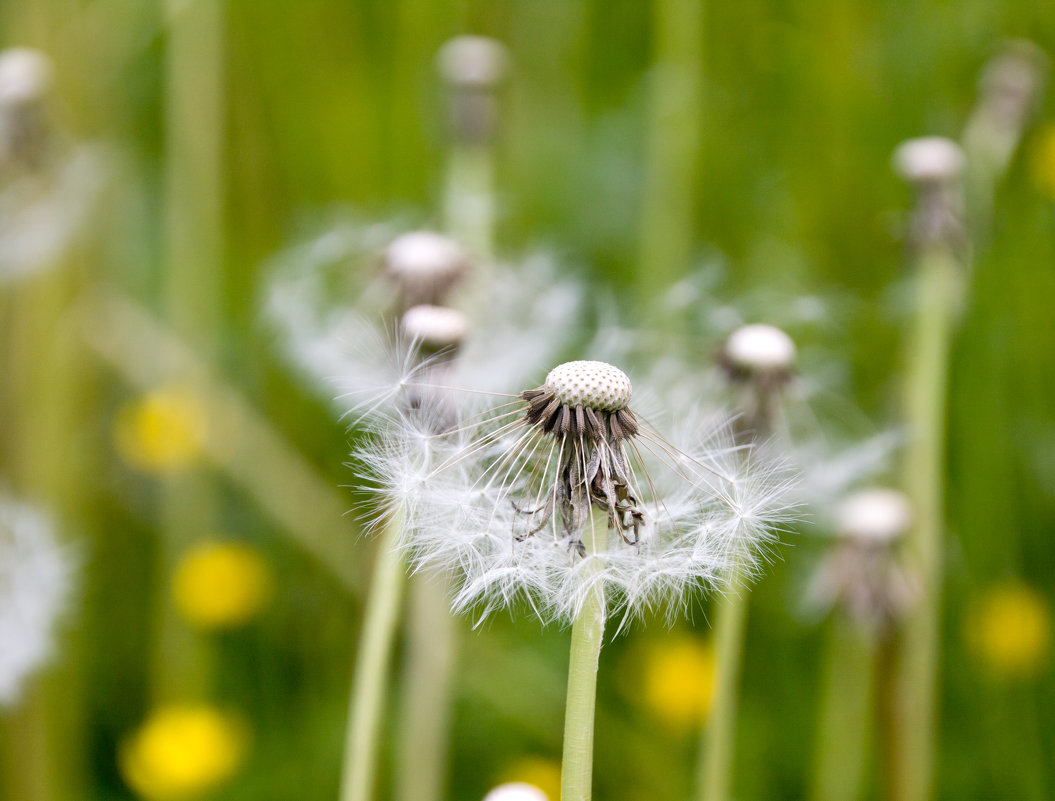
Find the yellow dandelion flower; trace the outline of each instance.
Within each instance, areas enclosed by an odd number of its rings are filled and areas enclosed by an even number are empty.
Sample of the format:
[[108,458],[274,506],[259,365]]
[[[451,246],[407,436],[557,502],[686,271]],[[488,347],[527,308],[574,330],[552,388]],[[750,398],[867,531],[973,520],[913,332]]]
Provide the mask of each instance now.
[[1035,590],[1021,583],[1009,583],[989,590],[974,606],[966,620],[965,633],[969,645],[977,658],[994,674],[1006,678],[1025,678],[1036,674],[1046,663],[1052,640],[1052,629],[1050,611],[1044,598]]
[[698,639],[685,635],[673,635],[649,642],[640,658],[638,690],[637,694],[642,704],[661,722],[671,728],[679,730],[695,729],[706,719],[711,707],[715,678],[715,666],[712,648]]
[[561,766],[559,762],[554,760],[536,756],[530,756],[516,760],[503,770],[497,784],[523,783],[536,787],[546,795],[552,801],[559,801],[561,792]]
[[272,576],[268,564],[256,550],[248,546],[235,543],[210,542],[197,545],[185,554],[176,569],[172,584],[173,600],[179,612],[191,624],[207,629],[233,628],[244,624],[251,620],[270,599],[272,587]]
[[113,434],[117,451],[128,464],[145,472],[164,474],[186,467],[197,459],[204,444],[206,429],[206,412],[200,401],[193,395],[183,390],[171,388],[162,388],[149,393],[126,405],[118,414],[114,424]]
[[1050,124],[1040,133],[1033,151],[1033,175],[1034,181],[1039,188],[1050,197],[1055,198],[1055,124]]
[[206,705],[166,706],[154,712],[146,722],[123,743],[119,752],[119,764],[124,780],[139,796],[150,801],[176,801],[218,786],[232,777],[241,766],[247,753],[248,737],[244,725],[233,716]]

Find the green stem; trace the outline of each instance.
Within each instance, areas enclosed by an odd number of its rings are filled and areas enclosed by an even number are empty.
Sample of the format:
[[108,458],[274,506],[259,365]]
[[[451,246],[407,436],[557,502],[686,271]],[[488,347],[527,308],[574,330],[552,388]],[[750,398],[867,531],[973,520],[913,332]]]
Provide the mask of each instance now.
[[[564,736],[561,787],[561,801],[589,801],[592,795],[593,744],[598,662],[603,642],[606,614],[606,604],[603,586],[597,583],[591,589],[580,612],[572,625]],[[591,510],[591,529],[584,543],[589,554],[596,554],[606,547],[608,532],[607,516]],[[595,564],[595,570],[601,570],[600,565]]]
[[435,801],[444,795],[451,680],[455,661],[456,633],[455,623],[448,610],[446,583],[440,575],[418,575],[409,582],[406,655],[405,662],[400,768],[398,772],[396,797],[402,801]]
[[735,751],[736,722],[738,705],[739,677],[746,629],[749,600],[748,589],[742,580],[738,577],[733,580],[729,592],[719,600],[714,629],[716,663],[714,699],[704,735],[700,757],[699,797],[701,801],[729,801]]
[[825,663],[813,785],[811,795],[812,801],[855,801],[862,796],[869,743],[871,704],[876,647],[873,634],[850,627],[844,620],[836,620],[830,632]]
[[406,582],[404,566],[396,548],[402,523],[399,515],[390,517],[379,540],[372,583],[366,603],[365,616],[354,667],[340,793],[340,801],[370,801],[373,797],[382,708],[387,694],[387,682],[392,654]]
[[906,416],[910,439],[907,449],[904,477],[906,490],[913,502],[916,523],[906,542],[906,552],[919,575],[922,593],[919,605],[906,622],[898,668],[898,712],[896,724],[894,797],[902,801],[926,801],[932,794],[942,568],[945,428],[950,343],[957,292],[958,262],[949,248],[934,244],[920,255],[917,266],[917,310],[908,350]]
[[654,297],[686,272],[690,265],[693,240],[694,201],[699,179],[700,130],[702,126],[702,93],[704,22],[703,4],[697,0],[659,0],[654,4],[655,60],[652,79],[649,143],[646,162],[648,166],[644,196],[640,264],[640,276],[646,297]]
[[459,144],[453,146],[450,153],[444,203],[445,230],[478,258],[489,259],[493,254],[493,159],[491,147],[485,144]]

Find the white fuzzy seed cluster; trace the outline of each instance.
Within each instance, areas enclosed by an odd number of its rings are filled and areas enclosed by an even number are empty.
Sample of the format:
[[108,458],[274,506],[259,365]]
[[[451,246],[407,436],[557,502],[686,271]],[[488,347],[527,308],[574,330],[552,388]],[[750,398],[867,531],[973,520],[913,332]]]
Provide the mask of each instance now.
[[443,279],[457,275],[465,269],[467,262],[466,254],[460,246],[450,238],[431,231],[416,231],[399,236],[391,242],[384,252],[384,261],[387,269],[395,278],[403,280],[422,280]]
[[597,361],[572,361],[557,366],[548,373],[544,386],[552,392],[562,404],[573,407],[580,406],[600,411],[617,411],[628,406],[632,391],[630,379],[624,372],[609,364]]
[[0,51],[0,105],[12,106],[32,102],[46,94],[50,87],[52,76],[51,61],[42,53],[34,49],[18,47]]
[[910,139],[904,142],[896,149],[893,160],[896,171],[907,181],[914,183],[941,183],[953,181],[960,175],[965,164],[965,156],[961,147],[951,139],[937,136]]
[[438,54],[437,61],[440,73],[448,81],[453,84],[484,87],[494,86],[502,81],[506,73],[508,65],[508,56],[505,46],[496,40],[481,36],[459,36],[445,43]]
[[890,489],[876,488],[857,492],[845,499],[836,510],[836,530],[841,537],[865,544],[882,545],[893,541],[906,533],[912,522],[912,509],[909,501],[903,493]]
[[543,791],[531,784],[520,782],[513,782],[500,785],[494,788],[485,796],[483,801],[549,801],[548,797]]
[[729,361],[737,367],[753,372],[782,372],[790,370],[794,364],[796,356],[796,348],[791,338],[783,331],[776,327],[764,324],[752,324],[741,327],[732,333],[725,344],[725,354]]
[[401,318],[401,326],[405,336],[431,347],[452,347],[461,344],[468,335],[470,326],[467,316],[456,309],[426,304],[421,304],[408,309]]

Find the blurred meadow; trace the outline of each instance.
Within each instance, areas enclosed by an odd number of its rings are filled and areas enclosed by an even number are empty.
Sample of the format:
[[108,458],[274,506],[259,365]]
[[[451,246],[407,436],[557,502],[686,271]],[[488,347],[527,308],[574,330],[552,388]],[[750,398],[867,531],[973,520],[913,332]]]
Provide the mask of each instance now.
[[[909,539],[898,555],[918,589],[893,634],[856,633],[846,618],[809,608],[807,588],[832,543],[832,510],[808,498],[752,586],[724,758],[730,789],[707,790],[706,727],[720,661],[712,632],[723,596],[698,592],[671,626],[657,607],[606,638],[598,675],[592,787],[599,800],[1050,799],[1055,792],[1055,686],[1052,664],[1055,585],[1055,101],[1043,92],[1055,50],[1055,8],[1037,0],[743,2],[320,0],[292,3],[198,0],[4,0],[0,5],[0,47],[38,49],[51,63],[43,100],[6,92],[0,64],[0,801],[350,800],[341,780],[352,675],[381,548],[362,528],[375,507],[350,454],[365,435],[335,399],[348,375],[314,383],[269,312],[289,267],[326,272],[325,311],[356,308],[381,320],[372,292],[381,249],[398,234],[425,227],[460,237],[481,270],[540,259],[551,266],[522,280],[574,281],[584,300],[555,322],[556,360],[606,358],[623,332],[637,344],[623,352],[636,392],[662,355],[703,375],[738,324],[775,323],[794,339],[799,357],[787,390],[788,418],[837,451],[877,437],[894,444],[844,491],[877,485],[902,488],[939,534],[932,560]],[[477,801],[502,782],[527,781],[558,801],[569,650],[568,625],[541,622],[528,607],[454,617],[452,652],[431,653],[411,596],[398,620],[386,691],[376,693],[375,799]],[[966,149],[962,224],[921,244],[916,194],[891,163],[898,144],[919,136],[948,136]],[[437,71],[437,52],[452,36],[489,36],[506,46],[506,76],[490,93],[496,130],[475,140],[451,124],[454,89]],[[912,652],[914,614],[933,615],[921,658],[905,675],[924,694],[909,711],[884,708],[900,649]],[[1010,52],[1036,76],[1019,119],[1007,120],[986,66]],[[932,341],[917,283],[937,254],[956,273]],[[432,679],[450,694],[439,702],[439,742],[414,755],[415,697]],[[44,530],[58,550],[31,570],[16,558]],[[918,712],[925,718],[915,746],[896,734]],[[823,461],[802,470],[805,483],[841,469]],[[504,301],[528,310],[541,285]],[[926,722],[928,687],[935,691],[933,738]],[[316,257],[321,241],[338,242],[334,257]]]

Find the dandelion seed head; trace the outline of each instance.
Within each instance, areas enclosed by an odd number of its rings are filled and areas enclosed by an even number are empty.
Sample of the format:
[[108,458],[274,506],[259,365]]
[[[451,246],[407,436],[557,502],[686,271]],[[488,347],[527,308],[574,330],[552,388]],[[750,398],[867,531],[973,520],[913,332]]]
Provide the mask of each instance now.
[[466,315],[458,310],[447,307],[424,304],[409,308],[403,315],[400,322],[403,332],[411,340],[420,342],[427,349],[436,350],[460,345],[469,334],[470,324]]
[[626,408],[630,400],[632,389],[630,379],[623,371],[607,363],[598,361],[573,361],[556,366],[547,375],[542,388],[550,390],[561,404],[572,407],[580,406],[601,411],[616,411]]
[[752,373],[769,373],[789,371],[793,367],[796,356],[796,347],[790,336],[778,328],[764,324],[751,324],[740,327],[733,332],[725,343],[724,354],[731,364],[740,369]]
[[49,92],[52,81],[52,67],[50,59],[38,50],[22,47],[15,47],[0,52],[0,106],[11,107],[36,102]]
[[539,788],[525,782],[514,782],[500,785],[494,788],[484,797],[484,801],[550,801],[549,796]]
[[29,506],[0,498],[0,706],[15,701],[27,676],[47,660],[53,651],[53,632],[56,621],[66,606],[72,589],[73,568],[70,554],[56,542],[50,521],[44,514]]
[[885,545],[904,535],[912,523],[912,509],[908,498],[901,492],[885,488],[873,488],[856,492],[845,499],[836,509],[836,532],[842,537],[864,545]]
[[402,283],[426,282],[443,283],[452,281],[462,276],[468,267],[467,257],[460,245],[450,238],[435,232],[423,230],[411,232],[398,236],[385,249],[383,259],[386,271],[396,280]]
[[456,85],[487,88],[495,86],[503,80],[508,69],[508,53],[506,48],[501,42],[488,37],[467,35],[451,39],[442,46],[437,57],[437,65],[442,76],[450,83]]
[[966,157],[960,145],[948,138],[936,136],[930,136],[910,139],[902,143],[896,150],[894,156],[894,165],[897,172],[908,182],[920,185],[941,184],[952,182],[959,177],[965,165]]

